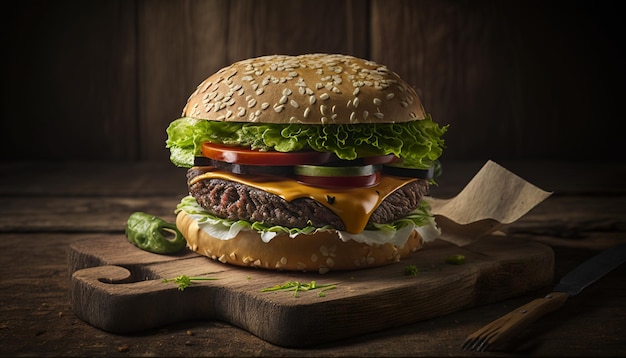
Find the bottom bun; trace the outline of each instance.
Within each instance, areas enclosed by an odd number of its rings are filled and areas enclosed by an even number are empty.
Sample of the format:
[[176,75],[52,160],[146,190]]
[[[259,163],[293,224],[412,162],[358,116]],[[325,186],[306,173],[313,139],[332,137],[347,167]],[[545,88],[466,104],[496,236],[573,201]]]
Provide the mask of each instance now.
[[259,234],[253,231],[242,231],[236,236],[228,241],[215,238],[200,228],[195,220],[181,210],[177,215],[176,222],[177,227],[186,239],[189,248],[199,254],[220,262],[240,266],[261,268],[271,270],[302,271],[317,271],[322,274],[332,270],[352,270],[369,268],[381,266],[396,262],[422,247],[422,237],[414,230],[403,247],[398,247],[392,244],[372,245],[351,241],[343,242],[335,231],[320,231],[313,234],[303,234],[292,238],[285,234],[276,235],[268,244],[262,241]]

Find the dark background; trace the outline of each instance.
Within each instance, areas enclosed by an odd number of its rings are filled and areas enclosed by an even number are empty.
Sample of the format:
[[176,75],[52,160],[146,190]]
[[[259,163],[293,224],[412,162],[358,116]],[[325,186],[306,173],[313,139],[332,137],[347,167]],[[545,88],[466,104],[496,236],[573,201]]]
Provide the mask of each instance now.
[[461,160],[514,159],[581,161],[622,160],[625,92],[624,19],[616,1],[567,1],[477,0],[471,1],[421,0],[282,0],[262,1],[246,0],[168,1],[137,0],[39,1],[15,1],[12,11],[2,11],[2,124],[0,154],[2,161],[62,160],[167,161],[169,153],[164,146],[166,126],[179,116],[188,96],[202,80],[220,68],[240,59],[270,54],[296,54],[317,52],[344,53],[379,61],[401,75],[420,92],[427,111],[441,124],[450,124],[443,159]]

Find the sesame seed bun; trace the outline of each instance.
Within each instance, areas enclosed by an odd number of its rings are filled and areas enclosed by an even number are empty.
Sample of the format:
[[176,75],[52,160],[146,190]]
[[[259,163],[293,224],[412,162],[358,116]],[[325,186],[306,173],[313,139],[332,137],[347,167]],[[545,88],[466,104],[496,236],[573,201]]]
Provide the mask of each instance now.
[[189,248],[199,254],[221,262],[238,266],[262,268],[272,270],[299,271],[316,271],[323,274],[331,270],[351,270],[377,267],[396,262],[421,248],[422,244],[422,237],[414,230],[404,246],[400,248],[391,244],[375,245],[370,245],[353,241],[342,241],[335,231],[320,231],[313,234],[301,235],[291,239],[288,235],[279,235],[275,237],[268,243],[263,242],[255,231],[242,231],[235,237],[229,240],[221,240],[213,237],[199,227],[197,222],[182,210],[177,214],[176,225],[187,240]]
[[297,56],[273,55],[244,60],[223,68],[202,82],[189,98],[181,116],[218,121],[272,123],[338,124],[367,123],[397,123],[425,119],[426,114],[420,99],[414,89],[385,66],[371,61],[340,54],[308,54]]

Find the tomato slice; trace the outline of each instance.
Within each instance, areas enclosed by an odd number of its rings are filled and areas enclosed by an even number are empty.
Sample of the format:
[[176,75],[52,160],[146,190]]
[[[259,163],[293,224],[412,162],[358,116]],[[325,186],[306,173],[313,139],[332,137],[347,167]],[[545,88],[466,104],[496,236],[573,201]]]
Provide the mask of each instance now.
[[367,187],[374,186],[380,182],[381,174],[379,171],[372,174],[361,176],[309,176],[296,174],[296,179],[301,183],[307,185],[330,188],[344,188]]
[[246,148],[221,145],[208,142],[203,142],[201,148],[202,154],[208,158],[223,162],[250,165],[292,166],[302,164],[319,164],[328,162],[336,158],[333,153],[312,151],[282,152],[253,150]]
[[363,157],[362,160],[364,164],[385,164],[394,163],[400,160],[401,159],[392,154],[388,154],[390,155],[381,155],[377,156]]

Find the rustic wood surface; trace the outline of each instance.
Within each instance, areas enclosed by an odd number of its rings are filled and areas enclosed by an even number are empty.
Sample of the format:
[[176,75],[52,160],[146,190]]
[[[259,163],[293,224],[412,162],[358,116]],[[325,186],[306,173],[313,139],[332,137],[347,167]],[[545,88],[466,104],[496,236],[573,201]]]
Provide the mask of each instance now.
[[[246,331],[220,321],[200,319],[129,334],[111,334],[89,325],[75,315],[70,304],[68,254],[70,245],[82,240],[122,234],[126,218],[134,211],[145,211],[173,220],[173,207],[185,192],[184,171],[166,162],[146,163],[47,162],[43,163],[0,163],[0,336],[2,356],[306,356],[519,356],[625,356],[626,338],[623,333],[626,328],[626,267],[622,266],[566,303],[562,308],[533,325],[505,352],[481,354],[463,351],[460,347],[467,335],[493,320],[526,303],[549,292],[551,284],[515,297],[402,326],[304,349],[284,348],[268,343]],[[511,238],[548,244],[555,255],[554,277],[558,279],[585,259],[604,249],[626,241],[626,166],[622,163],[588,163],[504,161],[498,163],[541,188],[555,193],[518,221],[504,228]],[[446,162],[438,187],[433,189],[433,196],[453,197],[484,163],[480,162]]]
[[[158,160],[169,155],[164,147],[166,126],[180,115],[188,97],[203,80],[221,68],[242,59],[264,55],[321,52],[343,53],[367,58],[386,64],[420,92],[425,107],[438,123],[452,125],[446,137],[450,145],[445,154],[451,161],[491,158],[578,160],[618,159],[622,140],[620,131],[609,130],[623,123],[622,98],[626,97],[623,34],[625,21],[610,1],[584,0],[505,0],[440,1],[424,0],[263,0],[89,0],[15,0],[11,11],[2,12],[3,53],[1,115],[5,136],[0,143],[0,158],[8,160]],[[38,145],[22,145],[25,136]]]
[[[265,271],[221,264],[186,249],[174,255],[157,255],[136,248],[122,235],[108,235],[97,240],[87,239],[72,244],[69,249],[70,303],[76,315],[96,327],[112,333],[135,333],[191,320],[218,320],[241,328],[272,344],[284,347],[308,347],[363,335],[453,313],[459,310],[495,302],[544,287],[553,281],[554,259],[553,251],[545,245],[501,236],[491,236],[461,248],[441,240],[428,244],[416,253],[395,264],[373,269],[357,271],[332,271],[327,274]],[[321,290],[299,293],[297,299],[292,292],[262,292],[266,289],[288,282],[308,283],[313,281],[320,285],[332,284],[336,287],[320,298],[317,293]],[[166,285],[161,281],[182,275],[217,279],[179,291],[176,284]],[[467,259],[464,265],[445,264],[445,257],[462,254]],[[413,264],[419,271],[416,276],[406,275],[403,268]]]

